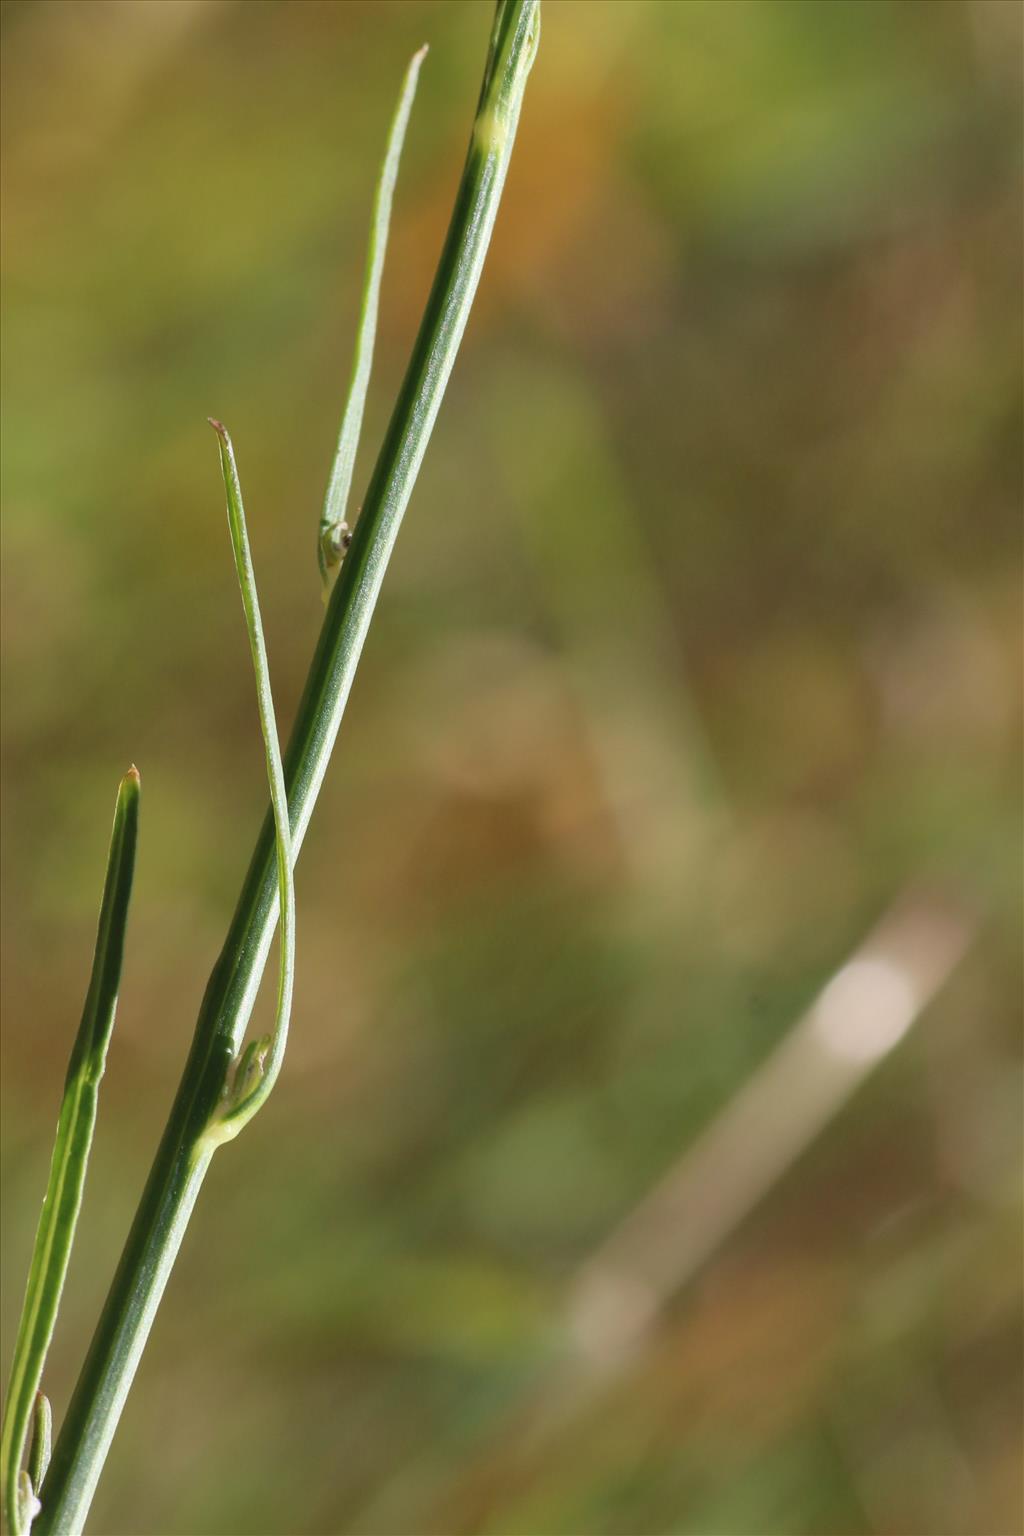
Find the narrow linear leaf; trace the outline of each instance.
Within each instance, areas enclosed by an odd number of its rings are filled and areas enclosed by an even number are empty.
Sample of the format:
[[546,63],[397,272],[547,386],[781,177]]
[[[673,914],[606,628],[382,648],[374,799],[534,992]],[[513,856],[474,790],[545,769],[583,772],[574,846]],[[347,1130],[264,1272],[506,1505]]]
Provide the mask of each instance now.
[[[117,798],[91,977],[80,1025],[69,1060],[47,1187],[37,1231],[26,1292],[15,1345],[0,1445],[0,1476],[5,1517],[13,1536],[24,1536],[36,1511],[35,1493],[49,1454],[48,1406],[39,1406],[39,1388],[59,1306],[77,1222],[97,1111],[98,1091],[115,1016],[136,850],[140,788],[139,774],[133,766],[121,781]],[[31,1473],[22,1469],[29,1429],[36,1414],[36,1442]]]
[[376,190],[365,272],[363,294],[350,385],[318,533],[317,557],[325,592],[329,586],[331,569],[342,560],[348,533],[345,519],[372,366],[381,284],[394,192],[403,145],[422,62],[428,50],[425,45],[414,55],[407,68]]
[[252,1043],[240,1054],[232,1088],[208,1137],[216,1144],[234,1137],[259,1110],[275,1084],[286,1048],[294,981],[295,945],[295,905],[292,848],[288,804],[262,624],[239,478],[230,436],[223,424],[209,417],[211,425],[218,434],[221,464],[226,491],[228,522],[252,656],[274,822],[281,924],[278,996],[273,1035]]

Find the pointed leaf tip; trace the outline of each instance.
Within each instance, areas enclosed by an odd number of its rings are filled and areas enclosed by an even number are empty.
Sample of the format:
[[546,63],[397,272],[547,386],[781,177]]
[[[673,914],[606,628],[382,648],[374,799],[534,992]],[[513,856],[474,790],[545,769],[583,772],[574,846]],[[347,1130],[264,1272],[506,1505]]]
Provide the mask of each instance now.
[[122,807],[137,804],[141,793],[141,776],[136,766],[132,764],[122,777],[118,790],[118,805]]
[[28,1473],[33,1489],[36,1493],[40,1490],[51,1458],[52,1440],[52,1410],[48,1399],[42,1391],[37,1391],[33,1413],[28,1462]]
[[207,418],[208,423],[218,435],[225,443],[229,440],[229,434],[224,424],[219,420],[212,417]]

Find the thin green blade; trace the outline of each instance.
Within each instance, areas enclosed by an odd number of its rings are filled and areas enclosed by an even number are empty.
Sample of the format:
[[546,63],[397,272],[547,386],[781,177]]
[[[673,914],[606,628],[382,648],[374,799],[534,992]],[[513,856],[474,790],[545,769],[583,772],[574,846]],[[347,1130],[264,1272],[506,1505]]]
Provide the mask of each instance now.
[[[26,1293],[16,1340],[0,1445],[0,1477],[5,1518],[12,1536],[25,1536],[35,1512],[35,1493],[29,1472],[22,1469],[30,1427],[38,1411],[37,1396],[58,1310],[77,1222],[97,1111],[98,1091],[115,1016],[136,850],[140,788],[139,774],[133,766],[121,781],[117,798],[91,977],[80,1025],[69,1061],[46,1194],[37,1230]],[[41,1456],[34,1456],[33,1471],[41,1477]]]
[[230,436],[222,423],[210,418],[210,424],[218,434],[222,473],[225,485],[229,528],[247,627],[257,688],[258,705],[274,821],[281,923],[279,983],[274,1033],[240,1052],[231,1091],[207,1136],[215,1145],[232,1138],[258,1111],[274,1086],[285,1053],[293,992],[296,929],[292,842],[287,797],[270,680],[269,668],[239,478]]
[[372,365],[381,284],[394,192],[403,144],[422,62],[427,52],[426,45],[414,55],[406,71],[376,191],[366,263],[364,285],[351,380],[332,469],[318,531],[317,560],[326,593],[332,568],[340,563],[346,544],[345,514],[350,491]]

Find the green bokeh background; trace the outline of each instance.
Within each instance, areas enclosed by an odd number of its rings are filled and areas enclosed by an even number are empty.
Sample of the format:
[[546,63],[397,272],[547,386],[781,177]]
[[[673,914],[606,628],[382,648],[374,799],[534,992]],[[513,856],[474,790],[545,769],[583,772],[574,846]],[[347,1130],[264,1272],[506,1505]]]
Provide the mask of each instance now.
[[[545,0],[542,42],[482,289],[392,565],[298,875],[298,974],[292,1045],[274,1100],[212,1167],[93,1508],[102,1536],[292,1533],[689,1536],[1010,1536],[1021,1529],[1020,930],[1021,10],[1016,4]],[[80,1233],[47,1379],[59,1420],[147,1170],[266,799],[255,703],[208,413],[229,423],[239,455],[282,727],[291,720],[321,618],[314,533],[346,382],[374,179],[405,60],[430,42],[401,175],[358,486],[365,484],[434,268],[464,150],[491,18],[486,3],[280,3],[276,0],[8,0],[3,13],[3,1367],[6,1372],[66,1059],[85,989],[113,792],[128,761],[143,772],[141,851],[126,967]],[[969,954],[898,1050],[660,1311],[640,1352],[548,1423],[544,1410],[576,1369],[566,1308],[584,1264],[729,1103],[876,921],[924,880],[975,914]]]

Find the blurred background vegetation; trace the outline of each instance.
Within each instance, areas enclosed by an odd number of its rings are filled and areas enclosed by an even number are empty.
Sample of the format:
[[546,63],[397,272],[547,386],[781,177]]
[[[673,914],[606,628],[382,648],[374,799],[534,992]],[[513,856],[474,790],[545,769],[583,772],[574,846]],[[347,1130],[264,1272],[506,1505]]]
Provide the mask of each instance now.
[[[791,1532],[1009,1535],[1021,1529],[1020,957],[1021,11],[1017,4],[545,2],[543,39],[482,290],[400,541],[300,869],[297,1002],[288,1061],[271,1105],[209,1177],[114,1446],[91,1526],[107,1536],[276,1533],[779,1536]],[[374,180],[402,70],[416,45],[430,42],[398,190],[376,371],[357,482],[364,485],[431,278],[464,151],[489,29],[489,4],[9,0],[4,7],[3,1368],[6,1372],[66,1060],[86,981],[114,789],[130,760],[143,771],[142,843],[126,966],[81,1231],[49,1373],[59,1420],[142,1186],[263,809],[265,787],[253,690],[208,413],[227,420],[239,452],[282,730],[288,729],[321,618],[314,535],[347,378]],[[633,1349],[617,1355],[612,1318],[579,1309],[598,1254],[646,1197],[687,1158],[877,921],[925,882],[971,916],[968,953],[904,1040],[747,1214],[686,1263],[672,1257],[687,1232],[660,1228],[669,1277]],[[772,1128],[751,1124],[742,1157],[756,1165]]]

